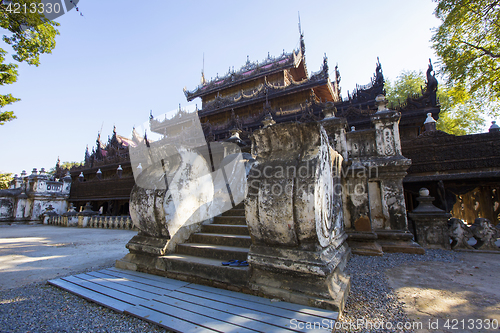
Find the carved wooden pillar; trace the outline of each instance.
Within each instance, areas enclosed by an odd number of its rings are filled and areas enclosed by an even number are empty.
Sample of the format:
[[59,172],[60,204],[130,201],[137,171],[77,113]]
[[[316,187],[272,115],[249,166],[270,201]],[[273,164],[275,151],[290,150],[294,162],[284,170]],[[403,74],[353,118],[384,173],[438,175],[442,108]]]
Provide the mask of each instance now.
[[248,176],[248,193],[245,203],[247,222],[252,241],[248,257],[252,270],[250,286],[269,296],[281,298],[288,301],[342,311],[351,280],[343,272],[350,252],[345,241],[347,237],[344,231],[342,209],[342,196],[335,193],[335,187],[340,184],[340,175],[334,175],[333,170],[340,167],[342,156],[330,147],[324,128],[318,123],[287,123],[267,127],[254,133],[252,139],[252,153],[258,157]]

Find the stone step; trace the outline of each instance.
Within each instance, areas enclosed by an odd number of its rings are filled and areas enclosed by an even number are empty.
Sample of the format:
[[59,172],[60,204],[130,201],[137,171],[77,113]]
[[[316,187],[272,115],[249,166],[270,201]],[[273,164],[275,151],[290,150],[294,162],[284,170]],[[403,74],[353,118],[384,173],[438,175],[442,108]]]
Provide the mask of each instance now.
[[246,285],[249,279],[249,271],[248,267],[238,267],[224,266],[221,264],[221,260],[187,255],[183,254],[172,254],[161,257],[164,261],[169,272],[185,275],[192,277],[196,277],[207,280],[217,281],[229,284],[242,286]]
[[197,243],[230,246],[245,247],[249,248],[251,244],[251,240],[250,236],[244,235],[217,234],[213,233],[193,233],[189,239],[189,243]]
[[245,216],[245,209],[238,209],[234,208],[234,209],[229,210],[221,214],[223,216]]
[[245,247],[226,246],[220,245],[207,244],[191,243],[178,244],[176,252],[178,254],[182,254],[200,257],[217,259],[221,261],[227,261],[236,259],[242,261],[247,259],[249,248]]
[[231,209],[242,209],[244,210],[245,208],[244,201],[240,203]]
[[223,224],[242,225],[246,225],[246,220],[245,216],[218,216],[214,217],[214,224]]
[[249,235],[248,226],[246,225],[241,225],[221,224],[211,224],[207,225],[203,225],[202,228],[202,232],[205,233],[230,234],[239,235]]

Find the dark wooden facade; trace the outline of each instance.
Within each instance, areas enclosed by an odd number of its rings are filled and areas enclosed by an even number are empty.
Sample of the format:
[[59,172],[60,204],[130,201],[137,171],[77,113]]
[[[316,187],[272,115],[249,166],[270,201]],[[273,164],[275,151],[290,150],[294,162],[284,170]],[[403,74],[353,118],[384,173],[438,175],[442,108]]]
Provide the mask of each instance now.
[[[202,84],[192,91],[184,90],[187,100],[201,99],[202,108],[197,111],[207,141],[222,141],[228,139],[232,130],[239,130],[242,141],[250,145],[249,135],[255,130],[263,126],[263,120],[271,116],[277,123],[295,121],[304,122],[322,120],[325,102],[334,102],[337,117],[346,117],[350,131],[369,129],[372,125],[370,118],[377,110],[375,99],[379,94],[385,94],[382,65],[377,61],[374,75],[367,85],[359,85],[344,99],[340,94],[340,71],[335,66],[335,78],[331,81],[326,55],[322,67],[318,72],[309,74],[305,59],[305,43],[301,34],[300,48],[276,57],[270,57],[259,63],[248,62],[237,71],[231,70],[224,76],[207,82],[202,78]],[[453,136],[440,131],[424,132],[424,122],[429,112],[437,121],[441,107],[436,97],[437,81],[432,73],[432,64],[428,65],[426,86],[420,95],[410,96],[396,108],[401,113],[400,128],[403,155],[413,161],[404,182],[407,207],[410,211],[417,206],[416,197],[421,187],[427,187],[436,199],[436,205],[471,223],[475,217],[486,217],[496,223],[500,212],[499,188],[500,180],[500,132],[461,136]],[[128,198],[134,182],[127,148],[135,142],[118,136],[114,130],[113,136],[105,146],[97,139],[97,148],[90,153],[86,152],[85,165],[71,170],[73,182],[70,199],[78,208],[90,200],[95,211],[102,207],[103,213],[113,215],[128,214]],[[151,130],[161,134],[167,130],[166,123],[150,118]],[[179,121],[183,121],[183,112],[179,109]],[[96,175],[99,168],[103,174],[100,178]],[[117,171],[119,165],[123,170],[120,176]],[[177,124],[169,120],[170,128]]]
[[[100,140],[100,133],[96,141],[96,147],[90,152],[86,148],[84,165],[70,168],[72,183],[69,200],[76,208],[78,212],[84,207],[87,202],[90,202],[94,211],[100,210],[103,215],[109,215],[113,216],[124,215],[129,215],[128,205],[131,190],[134,184],[134,179],[129,156],[128,147],[135,144],[132,140],[128,139],[117,134],[115,129],[113,129],[113,135],[108,140],[107,144],[103,144]],[[56,166],[56,174],[64,174],[65,171]]]

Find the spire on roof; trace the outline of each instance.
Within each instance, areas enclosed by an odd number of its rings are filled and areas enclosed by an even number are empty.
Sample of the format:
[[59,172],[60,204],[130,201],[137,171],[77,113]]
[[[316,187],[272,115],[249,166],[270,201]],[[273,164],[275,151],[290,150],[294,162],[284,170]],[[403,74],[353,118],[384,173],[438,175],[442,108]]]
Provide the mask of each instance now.
[[300,12],[298,12],[298,23],[300,39],[300,48],[303,56],[305,53],[305,47],[304,36],[303,32],[301,28],[300,17]]
[[299,34],[302,35],[301,25],[300,18],[300,11],[298,11],[298,22]]
[[376,70],[376,72],[374,76],[374,80],[373,84],[377,85],[378,84],[382,84],[385,82],[382,70],[382,67],[380,62],[379,57],[377,57]]
[[90,155],[88,147],[88,146],[87,144],[86,148],[84,160],[84,161],[86,165],[89,161]]
[[338,62],[335,67],[335,88],[339,98],[340,101],[341,99],[341,90],[340,85],[341,77],[340,72],[338,68]]
[[201,74],[201,84],[204,85],[206,84],[206,80],[204,74],[204,52],[203,55],[203,62]]

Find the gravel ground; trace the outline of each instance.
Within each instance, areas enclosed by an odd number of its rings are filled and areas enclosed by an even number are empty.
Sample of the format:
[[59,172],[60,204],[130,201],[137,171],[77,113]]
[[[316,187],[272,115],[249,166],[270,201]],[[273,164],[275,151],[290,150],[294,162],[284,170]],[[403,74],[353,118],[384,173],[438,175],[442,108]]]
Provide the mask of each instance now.
[[[18,333],[37,332],[43,333],[52,332],[94,332],[98,333],[105,332],[113,333],[138,332],[169,332],[158,326],[128,315],[120,314],[114,311],[91,302],[56,287],[43,283],[34,283],[21,287],[0,291],[0,332]],[[97,267],[92,270],[99,270],[109,267]],[[85,270],[71,275],[76,275],[90,270]]]
[[403,303],[398,300],[394,290],[388,285],[385,270],[413,262],[421,261],[460,262],[460,254],[452,251],[438,250],[426,250],[425,255],[416,255],[399,253],[385,254],[381,257],[352,255],[347,267],[347,271],[351,276],[351,289],[343,316],[336,324],[337,332],[414,332],[410,329],[396,329],[398,323],[412,323],[403,310]]
[[[37,283],[13,289],[0,291],[0,332],[127,332],[168,332],[157,326],[130,316],[121,314],[87,301],[61,289],[42,283]],[[398,301],[394,291],[389,286],[384,272],[387,269],[417,261],[460,262],[459,254],[450,251],[428,250],[425,255],[395,254],[386,254],[381,257],[370,257],[353,255],[346,268],[351,277],[351,291],[347,301],[345,312],[338,324],[343,326],[335,332],[413,332],[409,330],[386,329],[389,324],[395,327],[398,322],[411,322],[402,309],[402,303]],[[373,325],[371,330],[357,325],[359,319],[364,320],[364,324]],[[375,329],[375,324],[384,322],[386,326],[382,329]],[[92,270],[99,270],[107,267],[99,267]]]

